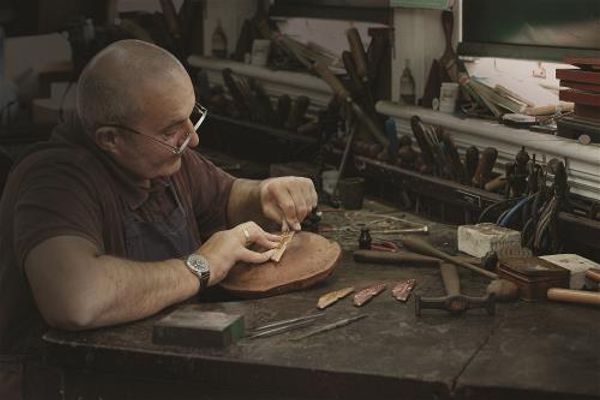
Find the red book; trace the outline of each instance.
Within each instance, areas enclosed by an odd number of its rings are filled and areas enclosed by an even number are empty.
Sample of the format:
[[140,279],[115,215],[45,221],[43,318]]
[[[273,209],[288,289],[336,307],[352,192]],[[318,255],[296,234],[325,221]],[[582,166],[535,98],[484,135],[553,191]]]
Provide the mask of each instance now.
[[600,69],[600,58],[588,57],[566,57],[563,61],[564,63],[569,64],[575,65],[583,69],[587,70]]
[[562,80],[567,81],[571,81],[585,83],[591,83],[600,84],[600,71],[587,71],[579,69],[556,69],[556,78]]
[[572,102],[578,104],[593,106],[600,106],[600,94],[593,93],[580,91],[571,89],[566,90],[561,90],[559,94],[559,99],[562,101]]
[[567,87],[578,90],[584,91],[595,92],[600,93],[600,84],[596,85],[596,84],[567,81],[562,81],[560,82],[560,86]]

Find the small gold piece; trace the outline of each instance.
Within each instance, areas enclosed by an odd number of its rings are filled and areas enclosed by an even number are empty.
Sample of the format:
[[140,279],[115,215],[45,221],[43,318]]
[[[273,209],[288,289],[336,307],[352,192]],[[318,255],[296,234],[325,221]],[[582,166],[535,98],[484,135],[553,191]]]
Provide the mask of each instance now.
[[380,283],[363,289],[353,296],[353,306],[360,307],[368,302],[373,298],[379,294],[386,289],[386,283]]
[[317,308],[322,310],[338,301],[339,300],[345,297],[354,291],[354,287],[349,287],[341,289],[331,292],[327,293],[321,296],[318,301]]
[[270,259],[275,262],[278,263],[283,255],[286,249],[288,244],[292,241],[293,237],[294,237],[295,231],[287,231],[289,232],[284,232],[282,235],[282,239],[279,245],[273,254]]
[[392,290],[392,296],[397,300],[402,302],[406,302],[411,293],[411,292],[416,284],[416,280],[413,278],[404,280],[397,283],[395,287]]

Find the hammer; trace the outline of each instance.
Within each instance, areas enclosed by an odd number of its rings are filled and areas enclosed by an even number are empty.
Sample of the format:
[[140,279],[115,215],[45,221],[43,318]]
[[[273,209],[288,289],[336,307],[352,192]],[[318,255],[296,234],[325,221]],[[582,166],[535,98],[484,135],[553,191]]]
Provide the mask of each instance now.
[[485,308],[489,315],[495,315],[495,307],[494,294],[488,294],[483,297],[478,297],[466,296],[460,293],[460,280],[455,266],[451,264],[441,263],[440,269],[446,293],[446,297],[427,297],[415,296],[415,314],[420,317],[422,309],[444,309],[453,314],[459,314],[469,309]]
[[456,257],[451,256],[435,248],[427,242],[414,237],[406,237],[401,239],[402,244],[408,249],[414,252],[438,258],[448,262],[454,265],[463,267],[487,277],[493,280],[487,287],[486,292],[494,295],[496,301],[511,301],[516,299],[518,295],[518,288],[514,283],[504,279],[499,279],[499,276],[495,273],[465,262]]

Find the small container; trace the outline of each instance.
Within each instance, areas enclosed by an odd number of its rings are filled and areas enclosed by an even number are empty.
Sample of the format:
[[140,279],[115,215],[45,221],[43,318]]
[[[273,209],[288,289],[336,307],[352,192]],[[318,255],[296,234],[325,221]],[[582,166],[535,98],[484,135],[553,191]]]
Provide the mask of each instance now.
[[415,81],[412,75],[411,71],[409,67],[409,60],[407,59],[405,63],[405,67],[400,78],[400,97],[405,103],[410,105],[414,105],[416,100],[415,89]]
[[370,250],[371,248],[372,239],[370,233],[369,229],[365,227],[364,226],[361,230],[359,238],[359,249]]
[[568,288],[570,275],[569,270],[537,257],[507,257],[501,259],[498,265],[498,275],[502,278],[509,280],[518,286],[520,298],[526,301],[536,301],[547,300],[547,292],[549,288],[555,287]]
[[227,58],[227,38],[224,31],[222,26],[220,18],[217,23],[217,26],[214,31],[212,37],[212,56],[219,58]]
[[342,207],[348,210],[352,210],[361,209],[363,204],[365,180],[361,177],[353,177],[349,178],[344,178],[339,180],[338,188],[339,197]]

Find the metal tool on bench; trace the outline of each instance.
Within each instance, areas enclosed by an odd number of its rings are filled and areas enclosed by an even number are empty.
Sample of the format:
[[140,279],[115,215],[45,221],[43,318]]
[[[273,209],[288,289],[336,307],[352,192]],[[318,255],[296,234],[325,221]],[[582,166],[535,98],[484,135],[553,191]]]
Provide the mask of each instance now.
[[365,318],[369,315],[363,314],[354,317],[346,318],[339,320],[335,322],[318,327],[305,334],[295,337],[290,340],[296,341],[304,339],[315,335],[324,332],[346,326],[361,319]]
[[495,303],[493,294],[488,294],[483,297],[477,297],[467,296],[460,293],[460,279],[455,265],[442,263],[440,269],[446,293],[446,297],[422,297],[418,295],[415,296],[415,314],[420,317],[422,309],[442,309],[454,314],[459,314],[471,309],[485,309],[489,315],[495,315]]
[[456,257],[451,256],[435,248],[427,242],[414,237],[405,237],[401,239],[402,244],[408,249],[415,252],[444,260],[457,266],[463,267],[487,277],[493,280],[487,287],[486,292],[494,295],[496,301],[510,301],[515,300],[518,296],[518,288],[516,284],[505,279],[500,279],[498,274],[465,262]]
[[325,315],[325,313],[319,313],[306,316],[278,321],[258,327],[248,332],[246,336],[247,339],[253,339],[263,337],[267,337],[297,329],[310,325],[317,319]]

